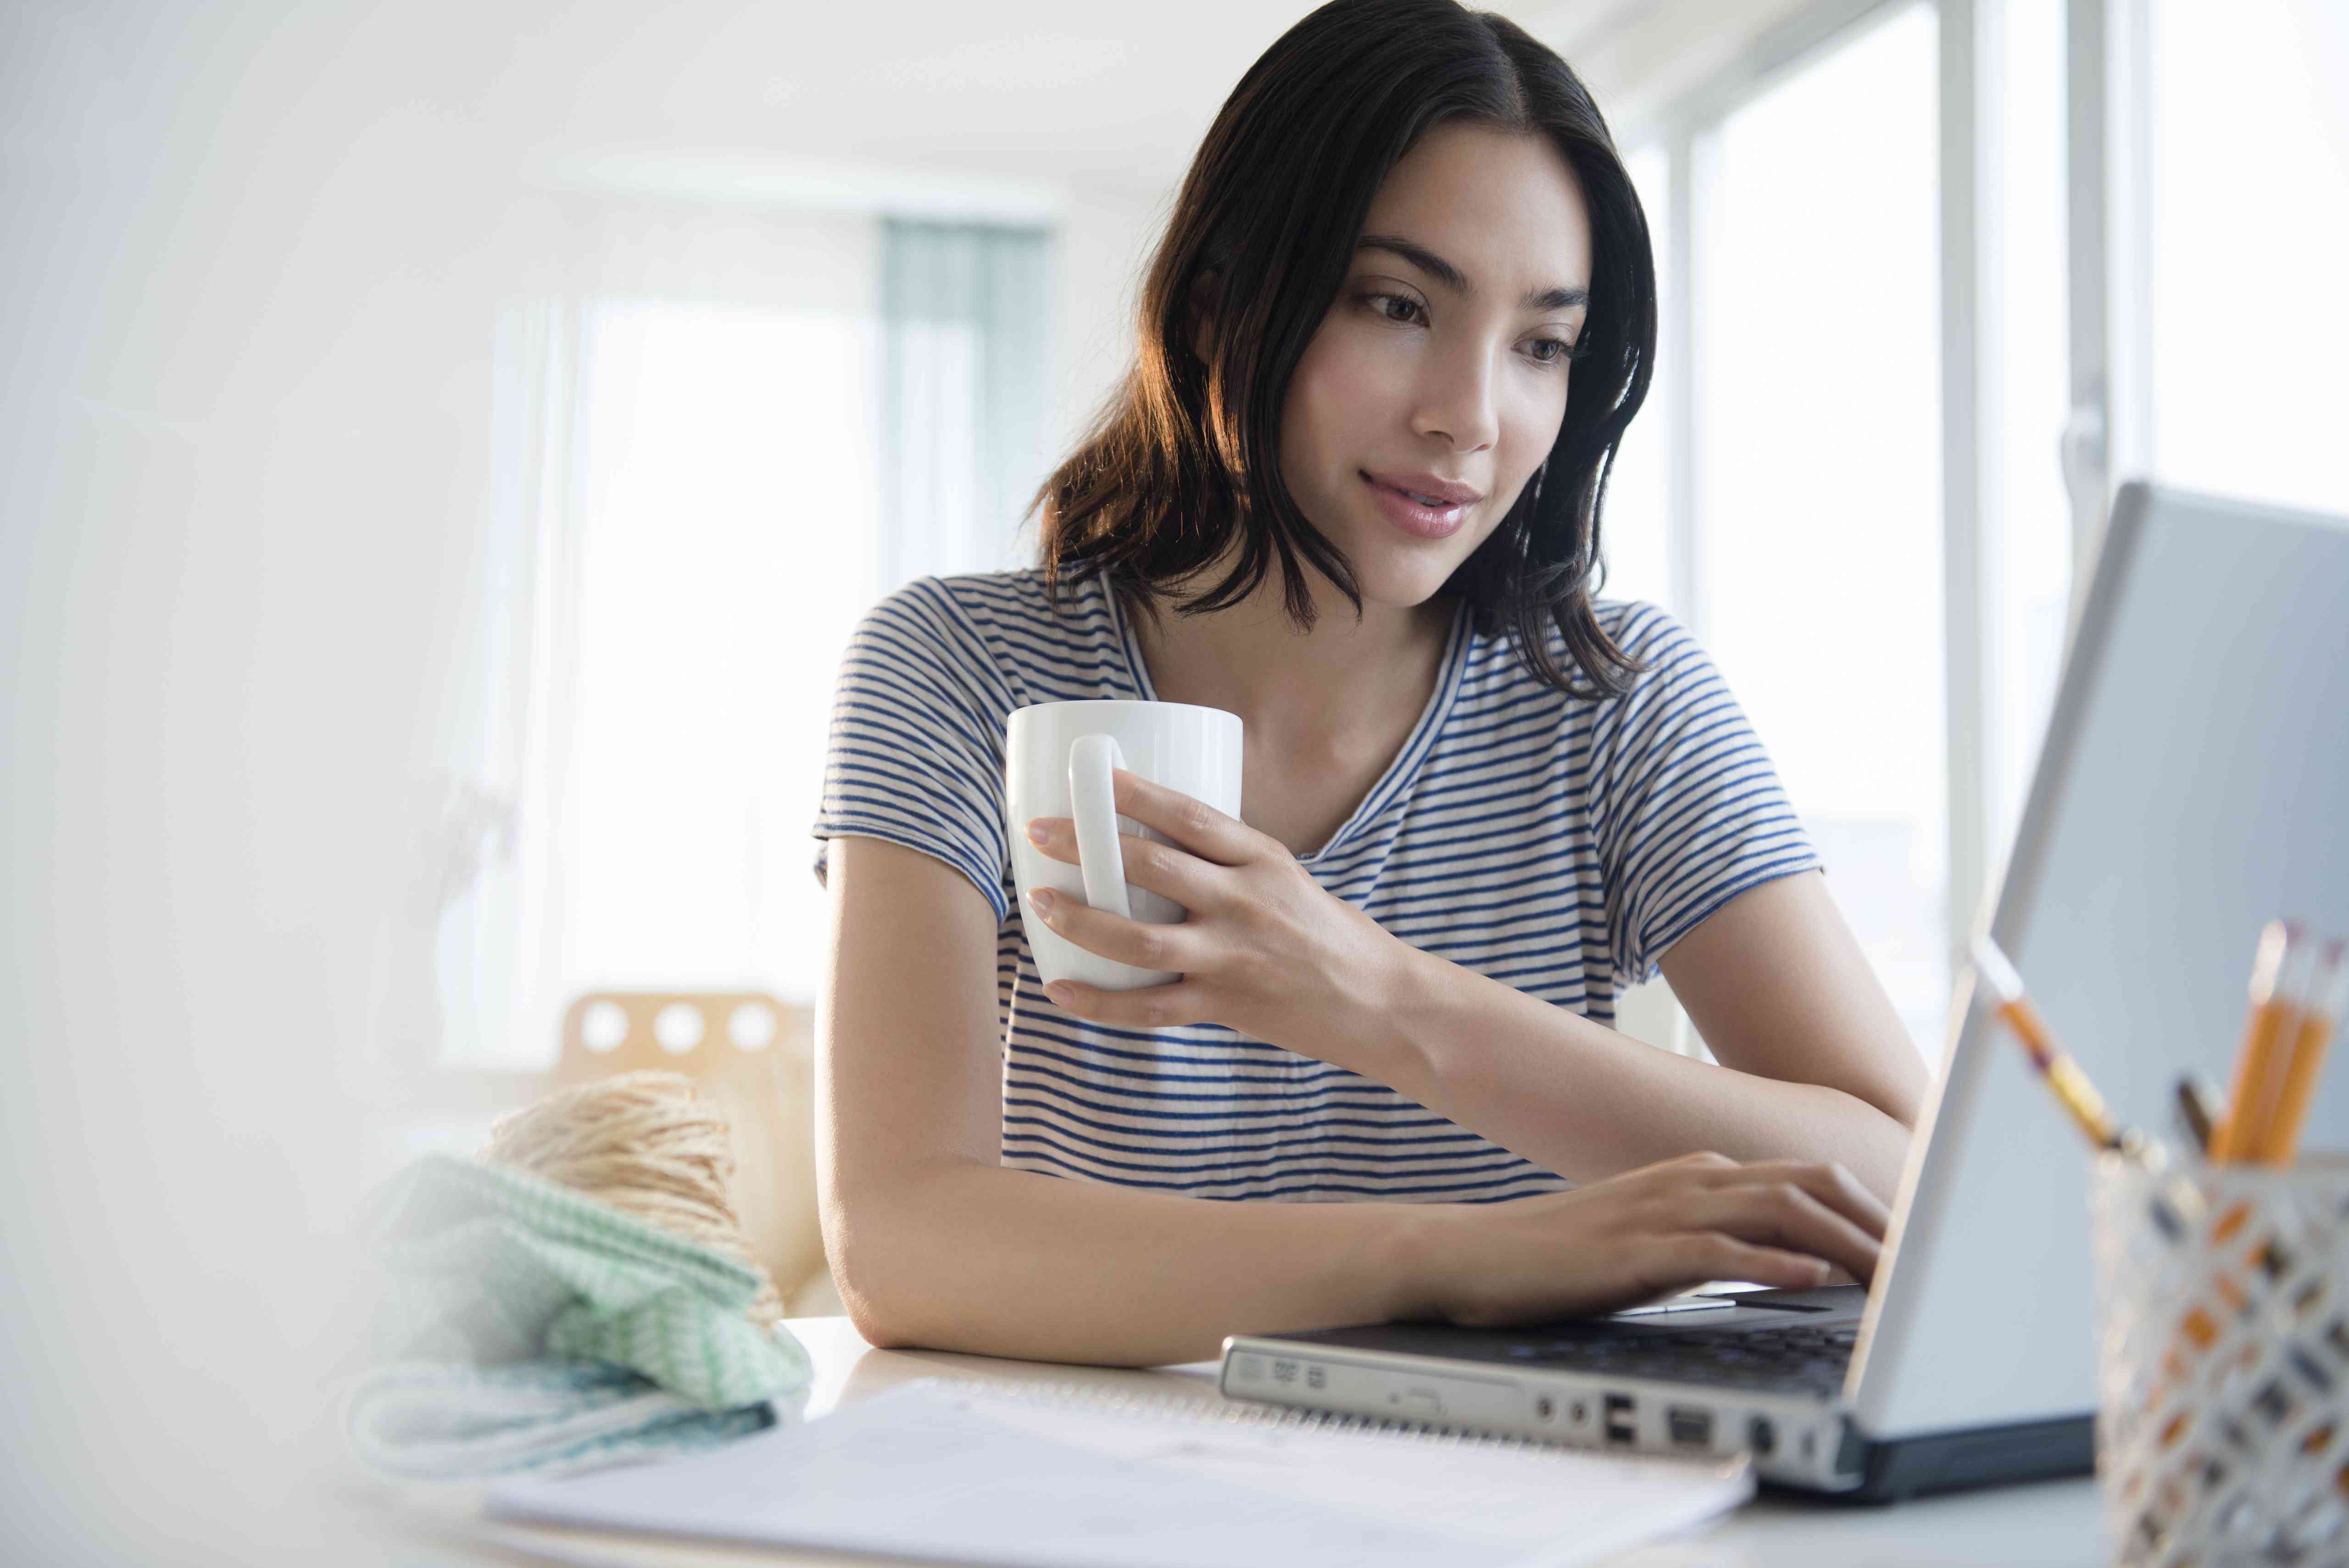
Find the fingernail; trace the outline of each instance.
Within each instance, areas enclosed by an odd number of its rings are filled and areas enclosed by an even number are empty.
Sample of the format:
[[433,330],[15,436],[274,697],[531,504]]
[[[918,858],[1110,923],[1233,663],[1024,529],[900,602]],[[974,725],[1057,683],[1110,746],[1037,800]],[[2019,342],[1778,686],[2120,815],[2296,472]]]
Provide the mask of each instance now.
[[1030,841],[1040,846],[1048,841],[1049,833],[1040,820],[1032,820],[1027,825],[1026,833]]
[[1044,994],[1057,1006],[1067,1006],[1071,991],[1065,983],[1056,981],[1043,986]]
[[1050,889],[1037,889],[1030,893],[1030,903],[1040,913],[1050,914],[1054,905],[1056,895]]

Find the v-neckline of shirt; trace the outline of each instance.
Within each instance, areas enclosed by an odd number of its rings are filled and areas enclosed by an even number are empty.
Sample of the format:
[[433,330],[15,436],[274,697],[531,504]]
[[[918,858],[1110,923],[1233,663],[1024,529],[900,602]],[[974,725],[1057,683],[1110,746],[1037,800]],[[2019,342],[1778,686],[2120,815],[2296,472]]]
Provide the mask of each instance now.
[[[1451,707],[1467,662],[1470,619],[1469,603],[1464,599],[1456,603],[1437,680],[1416,722],[1387,767],[1340,825],[1318,849],[1297,857],[1300,864],[1312,868],[1347,843],[1364,824],[1375,819],[1416,772]],[[1095,579],[1107,604],[1134,688],[1145,701],[1159,701],[1138,642],[1116,588],[1103,573]]]

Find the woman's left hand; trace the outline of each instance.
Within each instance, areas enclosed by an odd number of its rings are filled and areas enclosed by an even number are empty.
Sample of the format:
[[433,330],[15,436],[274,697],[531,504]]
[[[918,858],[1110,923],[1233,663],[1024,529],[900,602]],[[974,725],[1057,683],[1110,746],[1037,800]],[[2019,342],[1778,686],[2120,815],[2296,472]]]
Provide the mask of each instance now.
[[[1061,936],[1101,956],[1150,970],[1177,972],[1176,982],[1129,991],[1112,991],[1065,979],[1045,987],[1057,1005],[1084,1019],[1137,1030],[1207,1022],[1340,1066],[1336,1053],[1363,1036],[1386,1012],[1385,999],[1413,951],[1357,908],[1324,891],[1283,843],[1188,796],[1116,769],[1113,778],[1116,811],[1166,836],[1171,845],[1124,834],[1119,839],[1127,882],[1169,898],[1188,912],[1183,923],[1158,925],[1091,909],[1081,898],[1040,888],[1029,899],[1032,912]],[[1048,858],[1078,864],[1073,822],[1067,818],[1039,818],[1026,826],[1030,839]]]

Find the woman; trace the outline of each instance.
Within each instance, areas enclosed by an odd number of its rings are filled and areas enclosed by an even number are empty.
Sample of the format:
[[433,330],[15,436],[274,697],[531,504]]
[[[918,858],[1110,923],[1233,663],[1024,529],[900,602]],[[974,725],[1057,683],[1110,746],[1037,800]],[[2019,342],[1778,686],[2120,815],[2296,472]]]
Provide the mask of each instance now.
[[[1041,1358],[1148,1364],[1210,1356],[1225,1334],[1408,1317],[1494,1324],[1608,1309],[1715,1276],[1800,1286],[1871,1271],[1923,1085],[1922,1067],[1832,903],[1765,758],[1701,650],[1651,606],[1594,602],[1605,469],[1649,383],[1657,314],[1645,221],[1600,118],[1566,64],[1508,22],[1440,0],[1336,0],[1275,43],[1226,103],[1188,174],[1143,291],[1138,363],[1085,443],[1044,486],[1039,568],[910,583],[867,616],[844,660],[821,820],[836,935],[821,1025],[819,1162],[826,1245],[848,1307],[868,1339]],[[1180,927],[1147,927],[1061,902],[1015,909],[1004,820],[1003,719],[1025,703],[1098,697],[1178,700],[1239,713],[1247,732],[1241,820],[1119,773],[1119,809],[1180,847],[1124,840],[1129,877],[1191,912]],[[1614,989],[1661,968],[1723,1066],[1671,1056],[1612,1032]],[[1130,994],[1039,984],[1023,923],[1035,918],[1102,954],[1184,975]],[[1070,823],[1020,823],[1048,855],[1075,859]]]

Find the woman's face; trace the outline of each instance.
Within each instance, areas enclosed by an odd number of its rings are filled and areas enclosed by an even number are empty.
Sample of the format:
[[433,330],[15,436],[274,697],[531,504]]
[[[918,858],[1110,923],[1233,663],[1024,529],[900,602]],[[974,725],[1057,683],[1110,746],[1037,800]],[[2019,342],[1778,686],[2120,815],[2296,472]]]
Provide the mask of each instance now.
[[1340,293],[1307,347],[1288,392],[1281,429],[1282,475],[1302,511],[1350,561],[1367,603],[1404,608],[1429,600],[1506,514],[1554,443],[1568,400],[1569,349],[1584,327],[1592,246],[1580,184],[1548,139],[1456,123],[1433,130],[1392,170],[1374,199]]

